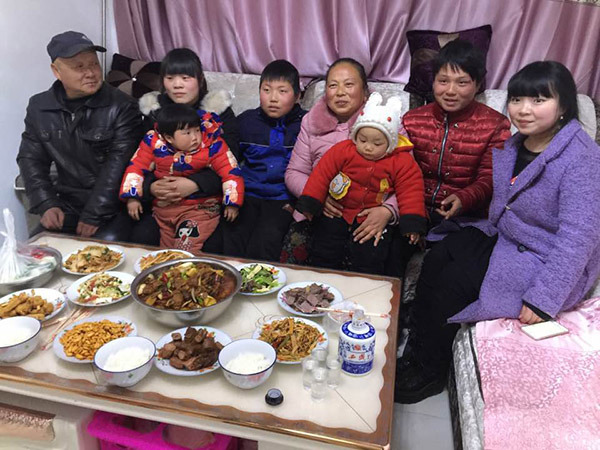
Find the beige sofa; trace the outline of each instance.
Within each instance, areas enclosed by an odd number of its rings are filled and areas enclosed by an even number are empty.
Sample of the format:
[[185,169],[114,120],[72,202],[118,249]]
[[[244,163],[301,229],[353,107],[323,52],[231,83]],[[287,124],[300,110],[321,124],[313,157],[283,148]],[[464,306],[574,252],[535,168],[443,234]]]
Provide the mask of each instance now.
[[[232,95],[232,108],[236,115],[248,109],[259,107],[259,75],[213,72],[206,71],[205,75],[208,85],[209,91],[223,89]],[[406,112],[411,104],[419,103],[418,99],[411,98],[410,94],[404,91],[405,83],[369,82],[369,88],[373,91],[380,92],[385,99],[392,95],[401,96],[403,106],[402,115]],[[580,95],[581,120],[587,132],[594,138],[599,132],[593,102],[588,96]],[[309,83],[303,93],[300,103],[304,109],[310,109],[323,94],[325,87],[325,82],[322,80]],[[498,90],[487,90],[476,98],[500,112],[506,113],[506,91]],[[22,203],[27,207],[27,202],[21,180],[18,176],[15,182],[15,190]],[[39,224],[39,216],[27,214],[27,222],[29,232]],[[596,140],[600,141],[600,137]]]

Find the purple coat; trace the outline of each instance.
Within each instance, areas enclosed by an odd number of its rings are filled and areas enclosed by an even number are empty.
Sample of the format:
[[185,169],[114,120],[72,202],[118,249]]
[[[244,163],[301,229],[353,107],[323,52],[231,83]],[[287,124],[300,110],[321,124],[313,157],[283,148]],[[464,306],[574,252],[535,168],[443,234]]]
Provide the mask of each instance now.
[[498,234],[498,241],[492,253],[486,275],[480,291],[479,299],[451,318],[448,322],[468,322],[501,318],[518,318],[524,300],[555,318],[558,312],[569,309],[582,300],[600,274],[600,149],[581,127],[578,121],[573,120],[561,129],[542,153],[522,171],[512,187],[510,183],[519,147],[525,136],[517,134],[506,141],[504,150],[493,149],[493,194],[488,221],[476,226],[489,235]]

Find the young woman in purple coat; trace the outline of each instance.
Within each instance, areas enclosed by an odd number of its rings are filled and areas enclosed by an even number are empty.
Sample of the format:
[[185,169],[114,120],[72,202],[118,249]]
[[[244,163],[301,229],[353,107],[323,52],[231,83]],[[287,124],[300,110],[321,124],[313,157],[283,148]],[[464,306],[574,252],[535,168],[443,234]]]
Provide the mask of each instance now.
[[403,357],[397,363],[395,400],[402,403],[413,403],[443,391],[451,358],[452,342],[460,323],[503,318],[518,318],[524,325],[554,318],[561,311],[569,309],[582,300],[600,273],[600,148],[585,132],[578,121],[576,86],[568,69],[558,62],[547,61],[528,64],[512,77],[508,86],[508,114],[519,132],[507,140],[503,150],[493,149],[493,196],[487,220],[450,235],[431,250],[426,257],[417,288],[415,324]]

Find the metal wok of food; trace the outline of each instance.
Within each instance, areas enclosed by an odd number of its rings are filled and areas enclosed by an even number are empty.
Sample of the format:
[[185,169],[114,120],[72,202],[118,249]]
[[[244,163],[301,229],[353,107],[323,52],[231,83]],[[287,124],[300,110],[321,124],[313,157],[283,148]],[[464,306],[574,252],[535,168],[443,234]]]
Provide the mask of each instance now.
[[187,325],[200,325],[208,323],[221,315],[230,305],[235,294],[239,291],[242,281],[239,272],[231,265],[213,258],[195,257],[162,263],[151,267],[143,271],[136,277],[131,285],[131,293],[136,302],[140,303],[151,318],[166,326],[179,327]]

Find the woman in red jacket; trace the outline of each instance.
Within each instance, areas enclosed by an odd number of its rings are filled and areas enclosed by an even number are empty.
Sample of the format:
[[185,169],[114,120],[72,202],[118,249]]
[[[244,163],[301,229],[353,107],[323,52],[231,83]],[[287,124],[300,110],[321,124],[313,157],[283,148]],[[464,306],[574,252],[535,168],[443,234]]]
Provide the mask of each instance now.
[[414,156],[423,173],[425,188],[425,198],[432,226],[456,216],[485,217],[492,195],[492,148],[502,148],[504,141],[510,137],[510,123],[506,117],[474,99],[486,74],[485,60],[482,54],[467,41],[455,40],[443,47],[434,61],[434,79],[433,86],[434,102],[407,112],[403,118],[403,124],[409,138],[414,145]]
[[414,146],[403,136],[399,136],[401,100],[397,97],[391,97],[386,105],[382,105],[382,95],[373,92],[351,131],[351,140],[345,140],[335,145],[325,153],[311,174],[296,205],[296,209],[311,220],[321,212],[328,196],[332,196],[342,207],[342,217],[318,216],[315,221],[309,259],[312,265],[342,270],[382,274],[389,249],[389,241],[381,239],[378,245],[373,245],[370,240],[364,243],[354,242],[353,233],[366,218],[358,214],[365,209],[381,206],[388,197],[395,194],[399,210],[398,227],[403,236],[408,237],[411,244],[416,244],[427,227],[422,176],[410,152]]

